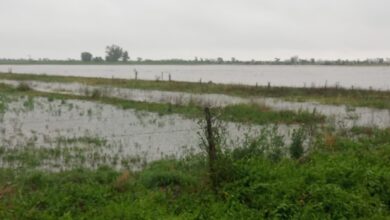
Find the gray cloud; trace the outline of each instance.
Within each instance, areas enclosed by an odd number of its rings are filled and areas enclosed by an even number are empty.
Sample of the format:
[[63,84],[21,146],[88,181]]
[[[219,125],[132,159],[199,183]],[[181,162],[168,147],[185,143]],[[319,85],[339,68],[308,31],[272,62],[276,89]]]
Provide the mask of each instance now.
[[390,57],[390,0],[329,0],[325,1],[313,0],[239,0],[166,0],[162,1],[150,0],[137,1],[131,0],[0,0],[0,57],[26,58],[29,54],[33,57],[66,58],[78,58],[81,51],[90,51],[96,55],[104,56],[104,47],[109,44],[116,43],[129,50],[132,57],[165,58],[177,57],[184,58],[222,56],[226,58],[233,56],[243,59],[271,59],[275,57],[286,58],[295,54],[305,57],[332,58],[344,58]]

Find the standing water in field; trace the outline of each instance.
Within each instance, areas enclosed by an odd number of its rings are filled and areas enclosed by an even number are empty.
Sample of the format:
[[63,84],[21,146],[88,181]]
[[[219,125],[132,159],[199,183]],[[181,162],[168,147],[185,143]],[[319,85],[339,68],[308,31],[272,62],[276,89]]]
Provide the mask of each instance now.
[[[23,97],[7,103],[6,111],[1,114],[0,133],[0,151],[4,153],[0,157],[1,166],[22,166],[26,164],[39,167],[58,170],[81,166],[94,167],[105,164],[120,168],[127,167],[134,169],[140,168],[148,162],[168,157],[180,158],[191,153],[196,153],[200,151],[198,133],[200,129],[197,120],[185,119],[177,115],[167,115],[163,116],[153,113],[120,109],[113,106],[91,102],[72,100],[51,100],[47,98],[29,98]],[[262,127],[227,123],[226,128],[226,134],[228,146],[241,146],[247,135],[257,135]],[[281,134],[287,135],[294,126],[285,126],[281,125],[278,129]],[[22,159],[28,157],[28,162]]]
[[390,90],[390,66],[321,66],[299,65],[12,65],[0,65],[0,72],[7,72],[10,67],[14,73],[26,73],[89,77],[120,78],[127,79],[135,77],[134,70],[137,69],[137,78],[151,80],[168,80],[170,74],[172,80],[181,81],[198,82],[198,81],[230,84],[263,85],[271,84],[277,86],[308,87],[339,86],[347,88],[353,87],[367,89],[371,88],[381,90]]
[[[179,105],[185,105],[190,103],[200,105],[214,106],[223,107],[228,105],[243,104],[249,104],[253,103],[267,106],[277,110],[307,111],[311,112],[315,111],[328,117],[333,123],[347,127],[359,126],[376,127],[384,128],[390,126],[390,110],[386,109],[379,109],[364,107],[352,107],[344,105],[329,105],[312,102],[294,102],[273,98],[244,98],[236,97],[220,94],[195,94],[191,93],[133,89],[110,87],[85,85],[78,83],[62,83],[50,82],[50,83],[35,81],[26,81],[31,88],[38,91],[83,95],[90,95],[93,91],[97,91],[104,96],[136,101],[140,101],[158,103],[169,103]],[[13,80],[0,80],[0,82],[14,86],[18,86],[20,82]]]

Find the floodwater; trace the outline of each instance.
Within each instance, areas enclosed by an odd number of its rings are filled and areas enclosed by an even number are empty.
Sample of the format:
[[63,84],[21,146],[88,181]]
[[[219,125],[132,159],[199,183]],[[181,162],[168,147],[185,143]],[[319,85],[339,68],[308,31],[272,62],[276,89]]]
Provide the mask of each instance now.
[[[168,103],[180,105],[191,103],[197,104],[203,106],[216,106],[221,107],[229,105],[242,104],[248,104],[253,103],[267,106],[277,110],[307,111],[312,112],[314,111],[327,116],[329,123],[349,128],[355,126],[379,127],[382,128],[390,127],[390,109],[379,109],[364,107],[353,107],[342,105],[329,105],[312,102],[297,102],[285,101],[280,99],[263,97],[257,98],[244,98],[236,97],[220,94],[194,94],[190,93],[149,90],[132,89],[98,86],[91,86],[78,83],[48,83],[36,81],[26,81],[32,89],[45,92],[56,92],[80,95],[90,95],[93,90],[98,90],[103,96],[119,98],[128,100],[158,103]],[[1,83],[17,86],[20,82],[13,80],[0,80]]]
[[[47,98],[39,98],[16,97],[8,103],[6,111],[0,114],[0,166],[4,167],[8,166],[15,167],[21,166],[25,163],[34,164],[29,158],[39,158],[35,162],[38,167],[53,170],[67,169],[81,166],[94,168],[101,165],[109,165],[119,168],[128,167],[132,169],[139,169],[147,163],[151,161],[169,157],[177,158],[200,151],[200,139],[198,134],[201,130],[197,120],[183,118],[177,115],[160,115],[143,111],[125,110],[108,105],[93,102],[73,100],[51,100]],[[246,137],[257,136],[263,127],[229,123],[225,123],[227,146],[241,146]],[[280,125],[277,130],[282,134],[288,135],[296,126]],[[101,140],[101,143],[96,143],[96,140]]]
[[26,73],[75,76],[114,78],[123,78],[127,79],[135,77],[134,71],[137,70],[139,79],[155,80],[168,80],[170,74],[172,80],[181,81],[198,82],[198,81],[230,84],[265,85],[269,84],[277,86],[310,87],[337,86],[348,88],[352,87],[365,89],[390,90],[390,66],[308,66],[274,65],[12,65],[0,65],[0,72],[8,72],[10,68],[15,73]]

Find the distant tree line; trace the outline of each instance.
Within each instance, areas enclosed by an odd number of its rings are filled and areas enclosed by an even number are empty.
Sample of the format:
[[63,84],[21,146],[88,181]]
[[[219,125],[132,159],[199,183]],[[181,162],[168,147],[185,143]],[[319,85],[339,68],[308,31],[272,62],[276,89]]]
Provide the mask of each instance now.
[[105,50],[105,57],[95,56],[91,53],[86,51],[81,53],[81,60],[70,59],[66,60],[52,60],[47,58],[43,58],[35,60],[30,58],[28,59],[0,59],[0,64],[82,64],[86,63],[95,64],[103,64],[107,63],[114,64],[140,64],[161,65],[166,64],[189,65],[220,65],[222,64],[227,65],[231,64],[242,65],[390,65],[390,58],[378,58],[359,60],[340,59],[334,60],[322,60],[313,58],[309,59],[303,59],[293,55],[291,58],[283,60],[279,58],[275,58],[271,60],[240,60],[233,57],[229,59],[225,59],[221,57],[213,58],[207,58],[195,57],[192,59],[165,59],[159,60],[145,59],[138,57],[132,60],[129,55],[128,51],[119,46],[114,44],[106,47]]
[[[130,60],[128,52],[124,50],[120,47],[116,45],[106,46],[106,53],[105,62],[124,62],[131,64],[228,64],[261,65],[381,65],[390,64],[390,58],[385,59],[383,58],[368,59],[362,60],[350,60],[346,59],[330,60],[316,60],[315,58],[307,59],[302,59],[297,56],[293,56],[289,59],[282,60],[279,58],[275,58],[272,60],[267,60],[263,61],[254,59],[245,61],[239,60],[232,56],[230,60],[225,60],[221,57],[216,58],[214,59],[193,57],[195,58],[191,60],[181,59],[171,59],[157,60],[145,59],[138,57],[134,60]],[[100,57],[93,57],[91,53],[87,52],[83,52],[81,55],[81,60],[84,62],[104,62],[104,60]]]

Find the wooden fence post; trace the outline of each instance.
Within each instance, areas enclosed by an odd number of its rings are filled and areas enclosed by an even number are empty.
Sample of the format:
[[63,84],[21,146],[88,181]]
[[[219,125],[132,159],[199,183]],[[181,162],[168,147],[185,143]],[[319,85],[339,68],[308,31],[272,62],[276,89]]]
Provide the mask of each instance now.
[[215,164],[216,160],[217,160],[216,147],[214,140],[214,138],[211,112],[209,107],[205,107],[204,112],[205,112],[206,126],[206,136],[208,144],[207,148],[209,163],[209,168],[210,176],[213,187],[215,191],[217,187],[217,180]]
[[135,79],[136,81],[138,77],[138,73],[136,69],[134,69]]

